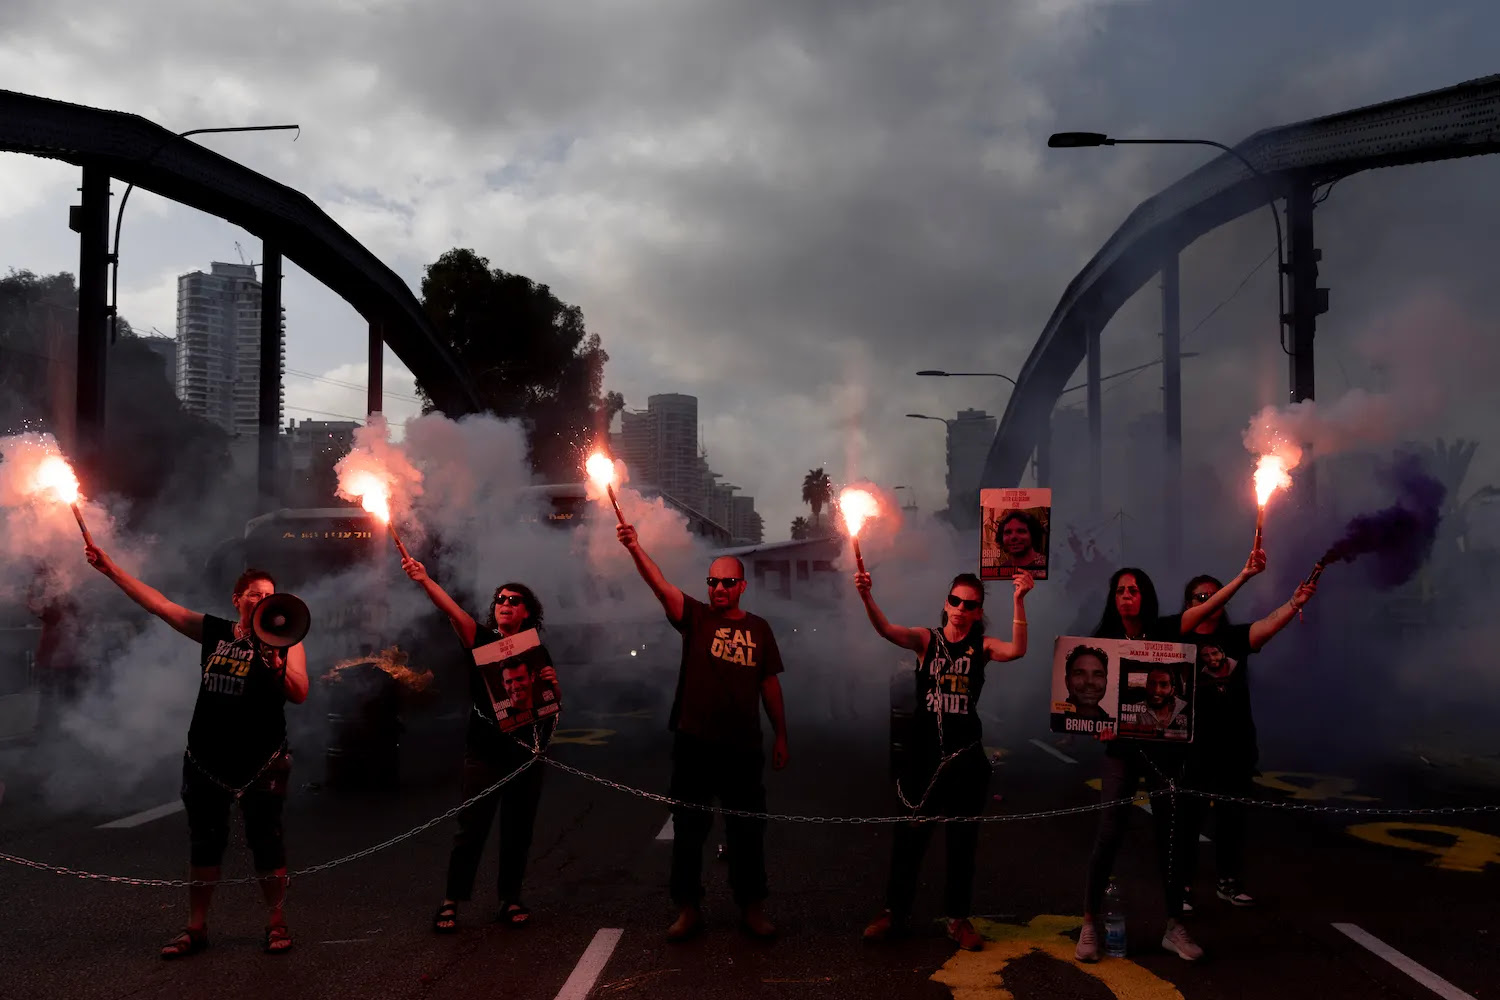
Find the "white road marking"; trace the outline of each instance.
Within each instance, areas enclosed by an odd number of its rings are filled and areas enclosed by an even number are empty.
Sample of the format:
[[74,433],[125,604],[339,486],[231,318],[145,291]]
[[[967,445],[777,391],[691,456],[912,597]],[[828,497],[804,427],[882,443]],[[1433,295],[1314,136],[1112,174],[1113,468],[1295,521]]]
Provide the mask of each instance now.
[[[1153,814],[1151,806],[1149,802],[1137,802],[1136,805],[1144,810],[1148,814]],[[1210,838],[1200,832],[1199,837],[1199,841],[1205,843],[1211,842]]]
[[1413,960],[1357,926],[1346,923],[1332,923],[1333,927],[1372,953],[1381,958],[1444,1000],[1476,1000],[1473,996],[1456,987]]
[[658,834],[655,839],[659,841],[666,840],[672,840],[674,837],[674,827],[672,819],[670,815],[664,826]]
[[1033,745],[1063,762],[1069,764],[1077,764],[1076,760],[1050,744],[1040,739],[1033,738],[1029,742]]
[[182,811],[184,807],[180,799],[179,800],[159,806],[113,821],[100,825],[95,829],[126,829],[143,825],[172,814]]
[[598,930],[577,964],[554,1000],[584,1000],[598,979],[623,934],[623,929],[606,928]]

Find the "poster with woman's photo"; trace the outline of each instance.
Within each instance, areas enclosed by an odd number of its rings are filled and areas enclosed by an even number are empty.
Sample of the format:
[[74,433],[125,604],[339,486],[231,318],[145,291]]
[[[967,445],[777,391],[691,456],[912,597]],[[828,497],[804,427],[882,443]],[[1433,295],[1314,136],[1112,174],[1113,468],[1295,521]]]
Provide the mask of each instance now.
[[1025,570],[1038,580],[1047,579],[1050,537],[1051,489],[982,489],[981,494],[982,517],[981,532],[980,577],[985,580],[1009,579],[1019,570]]
[[1052,732],[1097,735],[1109,731],[1119,737],[1179,742],[1192,740],[1193,670],[1197,652],[1193,646],[1174,643],[1080,637],[1060,637],[1055,641],[1050,719]]
[[506,733],[556,715],[560,711],[561,701],[559,687],[540,678],[541,670],[550,664],[536,629],[530,629],[474,649],[473,655],[489,694],[499,728]]

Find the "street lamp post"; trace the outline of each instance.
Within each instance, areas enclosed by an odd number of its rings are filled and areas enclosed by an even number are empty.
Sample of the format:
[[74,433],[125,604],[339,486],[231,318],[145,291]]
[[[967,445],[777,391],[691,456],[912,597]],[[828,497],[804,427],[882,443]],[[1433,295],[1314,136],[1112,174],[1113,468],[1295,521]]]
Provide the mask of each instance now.
[[[988,415],[983,416],[947,418],[937,417],[916,413],[905,414],[907,418],[937,421],[945,424],[946,432],[946,454],[949,521],[956,526],[962,526],[954,519],[958,516],[956,508],[961,507],[965,498],[959,494],[954,482],[953,469],[953,430],[956,425],[979,423],[988,423],[993,419]],[[975,515],[970,511],[962,516],[969,520]]]
[[[1292,259],[1287,256],[1276,202],[1280,193],[1275,182],[1236,149],[1214,140],[1190,138],[1119,138],[1093,132],[1060,132],[1048,137],[1049,148],[1071,148],[1122,145],[1194,145],[1214,147],[1238,160],[1264,187],[1266,203],[1272,214],[1276,237],[1279,346],[1289,358],[1290,400],[1296,402],[1314,398],[1313,340],[1317,315],[1327,310],[1326,289],[1317,288],[1317,261],[1322,254],[1312,245],[1312,191],[1305,185],[1294,185],[1285,190]],[[1164,356],[1167,377],[1165,384],[1169,470],[1174,484],[1169,488],[1167,509],[1169,549],[1179,546],[1180,519],[1171,511],[1174,501],[1180,505],[1180,379],[1173,354],[1176,340],[1178,307],[1178,266],[1176,253],[1163,262]],[[1310,502],[1315,502],[1315,484],[1309,467],[1302,482]],[[1291,278],[1293,308],[1288,311],[1285,281]]]

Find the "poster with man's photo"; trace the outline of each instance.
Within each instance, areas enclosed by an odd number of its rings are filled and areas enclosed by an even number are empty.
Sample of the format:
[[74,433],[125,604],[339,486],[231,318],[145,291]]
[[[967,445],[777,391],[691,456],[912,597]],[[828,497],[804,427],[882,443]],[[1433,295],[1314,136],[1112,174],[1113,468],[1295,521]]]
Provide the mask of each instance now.
[[1047,579],[1050,541],[1051,489],[982,489],[981,494],[982,517],[981,531],[980,577],[985,580],[1011,579],[1018,570],[1025,570],[1038,580]]
[[1080,637],[1060,637],[1055,641],[1050,719],[1052,732],[1096,735],[1106,731],[1119,737],[1174,742],[1191,742],[1193,735],[1193,668],[1196,658],[1195,646],[1173,643]]
[[557,714],[561,707],[560,691],[556,683],[543,680],[539,674],[549,663],[536,629],[529,629],[515,635],[475,648],[473,655],[489,694],[499,728],[507,732],[535,723]]

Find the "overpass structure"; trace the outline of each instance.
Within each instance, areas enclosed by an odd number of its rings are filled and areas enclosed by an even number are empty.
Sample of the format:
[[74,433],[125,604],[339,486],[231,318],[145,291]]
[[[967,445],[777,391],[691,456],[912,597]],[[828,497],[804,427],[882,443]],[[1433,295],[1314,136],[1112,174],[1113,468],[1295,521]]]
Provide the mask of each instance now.
[[1017,485],[1034,450],[1041,486],[1050,483],[1050,415],[1067,379],[1087,357],[1091,510],[1102,506],[1099,337],[1116,311],[1156,273],[1163,274],[1163,350],[1167,451],[1171,482],[1165,512],[1169,525],[1180,524],[1181,424],[1177,278],[1179,252],[1200,236],[1247,213],[1284,198],[1288,255],[1279,279],[1288,282],[1287,313],[1282,317],[1284,348],[1289,357],[1291,401],[1314,398],[1314,339],[1317,315],[1327,310],[1327,290],[1317,287],[1319,251],[1314,245],[1314,190],[1360,171],[1500,152],[1500,74],[1439,90],[1259,132],[1140,204],[1067,287],[1022,368],[990,448],[982,482],[987,488]]
[[382,346],[386,344],[420,381],[439,409],[454,416],[479,410],[478,398],[465,371],[438,337],[417,299],[401,278],[303,194],[139,116],[0,90],[0,150],[61,160],[82,168],[81,204],[73,207],[69,224],[80,236],[78,332],[78,414],[76,447],[86,469],[89,457],[103,447],[105,356],[109,333],[108,266],[117,263],[109,249],[110,181],[116,179],[229,221],[263,240],[261,335],[261,477],[264,488],[268,471],[274,476],[276,418],[281,382],[278,351],[265,349],[280,342],[281,263],[284,256],[341,296],[365,318],[369,328],[369,410],[381,411]]

